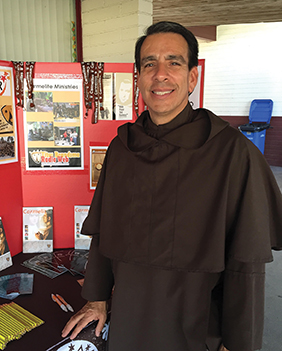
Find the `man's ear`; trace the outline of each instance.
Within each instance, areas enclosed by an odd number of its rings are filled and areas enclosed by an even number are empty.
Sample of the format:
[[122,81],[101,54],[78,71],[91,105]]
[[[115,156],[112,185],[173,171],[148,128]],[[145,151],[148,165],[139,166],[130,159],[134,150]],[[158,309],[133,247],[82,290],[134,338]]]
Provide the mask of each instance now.
[[189,72],[189,93],[192,93],[197,84],[198,78],[198,69],[195,65]]
[[137,86],[139,89],[139,81],[140,73],[137,69]]

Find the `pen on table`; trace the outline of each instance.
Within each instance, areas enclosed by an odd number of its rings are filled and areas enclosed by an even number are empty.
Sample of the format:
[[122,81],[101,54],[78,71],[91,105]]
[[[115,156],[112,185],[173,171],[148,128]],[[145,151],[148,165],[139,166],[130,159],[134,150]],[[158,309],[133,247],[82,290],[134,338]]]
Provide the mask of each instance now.
[[69,311],[74,312],[74,311],[71,305],[65,301],[63,297],[58,294],[56,294],[56,297],[66,306]]
[[52,300],[58,304],[61,308],[63,311],[68,312],[68,311],[65,305],[53,294],[51,294],[51,296]]

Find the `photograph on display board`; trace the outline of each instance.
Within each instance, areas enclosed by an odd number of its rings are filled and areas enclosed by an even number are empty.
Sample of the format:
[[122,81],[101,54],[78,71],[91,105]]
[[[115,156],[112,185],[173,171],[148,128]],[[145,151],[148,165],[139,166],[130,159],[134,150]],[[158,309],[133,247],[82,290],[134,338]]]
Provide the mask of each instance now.
[[8,244],[5,233],[4,228],[2,221],[2,219],[0,216],[0,271],[12,265],[12,260]]
[[53,93],[51,92],[34,91],[33,94],[33,99],[34,107],[30,107],[31,100],[28,99],[28,94],[26,90],[25,95],[25,104],[27,112],[52,112],[53,108]]
[[113,87],[114,85],[115,106],[114,110],[115,114],[115,120],[131,120],[133,117],[132,105],[133,97],[133,73],[114,73],[114,82]]
[[55,145],[58,146],[67,146],[80,145],[80,137],[79,139],[80,131],[80,127],[78,127],[66,126],[68,125],[61,127],[55,127],[54,129],[55,141]]
[[98,119],[101,120],[112,120],[113,118],[113,106],[114,102],[113,91],[113,73],[104,73],[103,76],[103,101],[102,105],[103,109],[99,110],[99,114]]
[[17,150],[17,143],[16,116],[15,107],[14,92],[13,69],[10,67],[6,67],[0,66],[0,165],[3,164],[18,161]]
[[102,147],[98,146],[92,146],[94,147],[90,147],[90,189],[96,189],[97,184],[100,176],[103,165],[103,164],[107,149],[107,147],[103,146]]
[[53,122],[27,122],[28,132],[28,141],[53,141],[54,139],[53,126]]
[[63,103],[57,102],[53,104],[53,109],[54,121],[61,122],[71,122],[75,120],[79,121],[80,111],[80,107],[78,102],[68,103]]
[[89,236],[81,234],[81,231],[82,225],[84,221],[88,214],[90,206],[74,206],[74,222],[75,226],[74,231],[75,245],[75,249],[80,249],[89,250],[92,236]]
[[53,207],[23,207],[23,253],[48,252],[53,252]]
[[26,162],[26,168],[29,170],[35,170],[82,169],[84,168],[83,161],[83,146],[82,95],[82,79],[40,79],[34,78],[34,90],[33,97],[34,107],[31,107],[31,101],[28,97],[27,87],[25,83],[25,103],[26,109],[24,115]]

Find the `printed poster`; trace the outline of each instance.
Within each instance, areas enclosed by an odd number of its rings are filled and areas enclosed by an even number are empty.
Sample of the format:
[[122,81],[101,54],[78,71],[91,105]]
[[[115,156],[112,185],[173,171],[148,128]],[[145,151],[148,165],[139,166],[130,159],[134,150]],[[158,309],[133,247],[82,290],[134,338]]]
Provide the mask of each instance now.
[[132,103],[133,99],[133,73],[114,73],[114,86],[115,104],[116,102],[115,111],[115,120],[131,120],[133,117]]
[[4,164],[18,161],[17,141],[16,126],[16,115],[14,93],[13,68],[0,66],[0,164]]
[[25,81],[25,134],[26,166],[27,170],[33,170],[50,169],[55,170],[68,169],[72,170],[83,169],[83,125],[82,118],[83,114],[82,110],[83,106],[82,101],[82,79],[34,79],[34,85],[33,98],[35,107],[31,107],[31,102],[28,98],[26,83]]
[[5,269],[12,265],[12,260],[8,244],[7,242],[5,233],[1,217],[0,218],[0,271]]
[[53,250],[53,207],[23,207],[23,253],[29,253],[52,252]]
[[75,226],[74,230],[75,236],[75,249],[89,250],[91,242],[91,236],[80,234],[81,232],[82,225],[84,221],[88,214],[90,206],[74,206],[74,220]]
[[98,146],[92,146],[94,147],[90,147],[90,189],[96,189],[97,184],[100,176],[103,165],[103,164],[107,149],[107,147],[103,146],[102,147]]

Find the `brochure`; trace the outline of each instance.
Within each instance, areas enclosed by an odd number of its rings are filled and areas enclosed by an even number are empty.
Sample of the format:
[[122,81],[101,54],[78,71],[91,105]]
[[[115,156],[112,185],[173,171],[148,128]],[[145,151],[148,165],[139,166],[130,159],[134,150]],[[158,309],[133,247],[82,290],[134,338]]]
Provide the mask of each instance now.
[[22,294],[32,294],[33,290],[33,282],[34,276],[33,274],[23,273],[15,273],[17,274],[13,274],[0,277],[0,297],[12,300],[13,299]]
[[88,250],[80,250],[69,249],[65,250],[62,250],[56,251],[51,255],[49,260],[47,260],[48,263],[57,268],[64,268],[68,270],[72,275],[80,274],[84,276],[89,252]]
[[88,214],[90,206],[74,206],[74,220],[75,226],[74,230],[75,240],[75,249],[78,249],[89,250],[92,237],[86,235],[80,234],[82,225],[85,219]]
[[5,269],[12,265],[12,260],[5,233],[1,217],[0,218],[0,271]]
[[23,262],[22,265],[36,271],[53,279],[62,274],[66,272],[70,272],[73,275],[79,274],[84,276],[89,252],[88,250],[78,250],[69,249],[65,250],[59,250],[52,253],[44,253],[33,257]]
[[48,252],[53,252],[53,207],[23,207],[23,253]]
[[47,276],[52,279],[68,271],[65,267],[61,267],[55,266],[52,263],[52,258],[53,254],[51,253],[44,253],[34,257],[23,262],[22,265],[26,267],[36,271],[42,274]]

